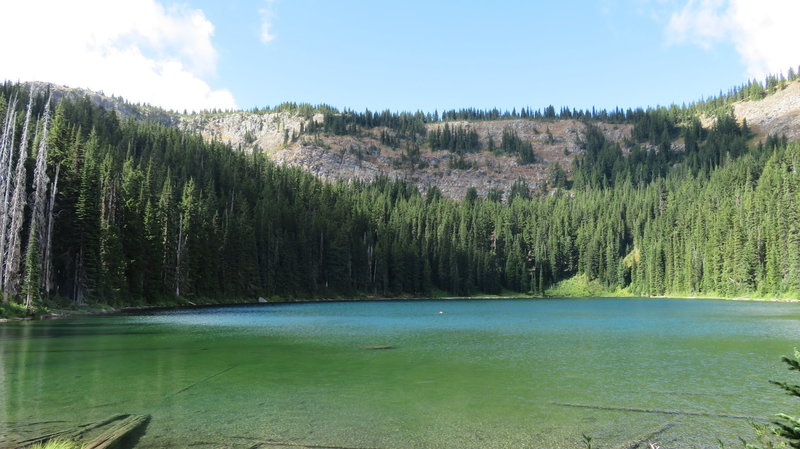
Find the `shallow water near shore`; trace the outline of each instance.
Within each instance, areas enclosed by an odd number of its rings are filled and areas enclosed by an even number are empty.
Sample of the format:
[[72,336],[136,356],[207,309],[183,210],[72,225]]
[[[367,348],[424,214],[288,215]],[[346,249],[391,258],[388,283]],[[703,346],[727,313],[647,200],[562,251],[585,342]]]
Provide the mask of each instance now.
[[734,445],[739,437],[754,440],[747,418],[771,418],[776,413],[798,409],[769,379],[796,381],[779,359],[800,345],[800,308],[799,304],[659,299],[521,299],[501,300],[393,301],[261,305],[161,311],[152,313],[0,324],[0,448],[33,432],[31,423],[52,421],[44,426],[54,430],[94,421],[116,413],[148,414],[153,417],[137,448],[191,447],[275,448],[304,446],[362,448],[583,448],[581,434],[592,435],[594,448],[616,447],[649,435],[664,448],[716,447],[717,438]]

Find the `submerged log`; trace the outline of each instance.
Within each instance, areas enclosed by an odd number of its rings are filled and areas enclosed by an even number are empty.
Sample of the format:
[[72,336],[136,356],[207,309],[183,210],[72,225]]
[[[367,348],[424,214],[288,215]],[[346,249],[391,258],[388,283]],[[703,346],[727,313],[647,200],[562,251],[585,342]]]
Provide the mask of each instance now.
[[12,425],[16,427],[28,427],[48,424],[63,423],[69,422],[62,420],[54,420],[52,421],[30,422],[26,422],[6,421],[0,422],[0,425]]
[[304,443],[280,441],[262,441],[256,438],[240,437],[234,437],[234,438],[258,441],[247,449],[265,449],[273,447],[295,447],[301,449],[384,449],[382,448],[333,445]]
[[[293,441],[282,441],[270,439],[264,439],[256,437],[240,436],[227,436],[228,439],[246,440],[254,444],[247,449],[279,447],[296,447],[302,449],[384,449],[386,448],[355,446],[332,445],[316,443],[316,444]],[[216,444],[219,446],[225,446],[225,443],[207,443],[210,444]]]
[[682,416],[694,416],[718,418],[722,418],[741,419],[759,421],[771,421],[770,418],[748,416],[744,415],[737,415],[687,411],[651,409],[647,409],[624,407],[603,406],[571,403],[551,402],[551,404],[564,407],[568,407],[589,409],[615,411],[643,413],[660,414]]
[[168,396],[169,397],[175,396],[188,390],[199,384],[201,384],[221,375],[235,368],[238,365],[234,365],[220,371],[216,373],[198,381],[191,384],[175,392]]
[[614,448],[615,449],[637,449],[643,445],[647,443],[653,443],[653,439],[670,429],[676,424],[672,423],[668,423],[655,430],[641,435],[628,442]]
[[80,437],[87,434],[91,431],[99,428],[119,420],[125,419],[131,415],[123,414],[116,414],[108,417],[100,421],[95,422],[87,424],[81,426],[76,430],[69,433],[74,437]]

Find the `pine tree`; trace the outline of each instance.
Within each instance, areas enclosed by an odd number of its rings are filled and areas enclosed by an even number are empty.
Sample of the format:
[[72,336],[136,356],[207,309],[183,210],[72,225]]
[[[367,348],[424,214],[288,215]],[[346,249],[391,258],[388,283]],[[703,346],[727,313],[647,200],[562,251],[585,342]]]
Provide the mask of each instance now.
[[175,225],[174,208],[173,187],[171,174],[169,171],[164,180],[162,187],[161,194],[158,201],[156,218],[158,225],[159,239],[158,241],[161,252],[160,257],[160,271],[159,275],[161,282],[161,290],[167,292],[174,288],[176,276],[175,270],[176,266],[174,256],[176,253],[176,231],[178,230]]
[[548,170],[548,174],[549,182],[552,188],[561,189],[566,188],[567,184],[567,178],[566,174],[563,169],[559,163],[551,164]]
[[[758,440],[758,444],[750,444],[742,440],[746,449],[770,449],[784,447],[788,447],[800,449],[800,418],[795,416],[779,412],[777,421],[773,422],[773,427],[765,426],[754,426]],[[792,384],[787,382],[769,381],[773,384],[778,386],[783,389],[791,396],[800,398],[800,385]],[[782,360],[787,364],[790,371],[796,371],[800,372],[800,351],[795,350],[794,357],[783,357]],[[770,435],[776,436],[784,440],[779,442],[772,439]]]
[[189,281],[188,244],[195,227],[195,219],[197,207],[196,189],[194,180],[190,179],[183,187],[181,202],[179,206],[178,228],[176,240],[175,271],[175,295],[179,297],[185,293],[185,286]]
[[37,226],[31,226],[26,252],[25,263],[25,275],[23,287],[23,291],[25,299],[25,307],[30,310],[35,302],[39,301],[41,293],[41,258],[37,233]]
[[100,198],[98,181],[99,177],[96,165],[96,160],[98,149],[98,137],[94,130],[86,144],[80,176],[80,183],[75,207],[77,242],[78,251],[75,253],[73,289],[72,296],[78,304],[83,304],[86,298],[96,291],[100,281],[100,211],[98,206]]
[[[38,146],[34,171],[30,226],[29,238],[26,261],[35,261],[42,265],[38,267],[26,266],[26,273],[35,273],[34,278],[26,274],[26,305],[30,306],[32,299],[38,299],[38,294],[34,295],[34,286],[29,283],[33,280],[43,283],[40,287],[46,286],[48,282],[48,276],[51,272],[49,248],[47,246],[50,241],[47,233],[51,229],[49,220],[52,216],[52,209],[47,206],[50,202],[47,196],[50,180],[47,170],[48,131],[50,116],[50,99],[47,100],[41,121],[42,123],[41,130],[38,136]],[[33,258],[29,257],[31,251],[36,252],[37,257]]]

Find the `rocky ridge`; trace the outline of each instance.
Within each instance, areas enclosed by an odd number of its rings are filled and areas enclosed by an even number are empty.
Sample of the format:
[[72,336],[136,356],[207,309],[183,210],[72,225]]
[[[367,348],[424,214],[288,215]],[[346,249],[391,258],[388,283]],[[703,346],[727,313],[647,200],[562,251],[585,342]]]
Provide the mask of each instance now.
[[323,120],[322,114],[317,114],[310,119],[286,112],[268,113],[239,112],[208,114],[204,113],[178,116],[175,125],[181,129],[190,132],[199,132],[206,138],[219,140],[248,151],[268,149],[272,149],[283,145],[285,137],[300,134],[303,126],[312,120],[319,122]]
[[[279,164],[298,167],[328,181],[345,180],[369,181],[381,176],[406,180],[423,189],[429,186],[438,186],[446,197],[461,199],[468,188],[475,187],[482,196],[494,189],[506,191],[521,177],[533,188],[546,189],[547,173],[552,164],[559,163],[568,173],[576,156],[581,154],[580,138],[586,126],[577,120],[531,120],[463,121],[447,122],[450,127],[464,126],[476,131],[482,146],[487,148],[489,140],[500,143],[504,130],[513,130],[520,138],[531,143],[539,160],[537,164],[521,165],[512,157],[485,151],[463,155],[467,169],[453,168],[452,162],[459,156],[447,151],[431,151],[421,140],[419,159],[411,161],[405,158],[403,144],[395,148],[380,143],[380,132],[393,132],[384,128],[364,130],[358,136],[312,135],[303,132],[311,122],[322,122],[323,114],[308,116],[287,112],[235,112],[180,114],[148,106],[130,104],[121,99],[86,90],[35,82],[28,84],[40,91],[49,88],[55,101],[66,98],[76,101],[88,98],[93,104],[115,111],[123,117],[156,122],[203,135],[206,139],[226,142],[244,151],[265,152],[270,159]],[[791,140],[800,139],[800,81],[790,83],[782,90],[761,100],[739,102],[732,105],[735,115],[763,137],[770,134],[785,135]],[[627,149],[632,125],[597,123],[607,139]],[[428,131],[444,126],[443,122],[427,124]],[[679,141],[672,145],[675,151],[683,151],[683,144]]]
[[37,81],[24,83],[29,89],[35,92],[50,92],[52,100],[57,103],[63,99],[68,99],[74,102],[88,99],[92,104],[108,111],[113,110],[121,117],[144,121],[151,121],[168,126],[172,126],[178,123],[178,114],[147,105],[133,104],[129,103],[122,98],[113,96],[108,96],[103,93],[80,88],[73,88],[66,86]]
[[[521,138],[532,143],[534,151],[540,159],[540,163],[520,166],[512,156],[491,153],[487,151],[464,154],[464,160],[472,168],[464,169],[451,168],[451,164],[458,156],[448,151],[431,151],[422,141],[418,162],[405,161],[403,144],[395,148],[380,143],[380,132],[392,132],[384,128],[366,130],[357,136],[311,135],[300,133],[312,121],[320,122],[323,118],[321,114],[308,118],[283,112],[275,113],[236,112],[223,114],[181,116],[178,125],[181,129],[201,132],[205,137],[222,140],[245,151],[264,151],[271,160],[277,163],[301,168],[327,181],[348,180],[368,181],[384,176],[393,179],[403,179],[418,186],[422,190],[430,186],[437,186],[447,198],[461,199],[469,187],[475,187],[483,197],[492,189],[508,191],[513,183],[522,178],[533,188],[543,188],[550,164],[559,163],[568,172],[576,155],[582,152],[579,139],[585,128],[584,124],[575,120],[509,120],[466,122],[447,122],[452,127],[461,126],[470,128],[478,132],[480,144],[486,148],[490,138],[499,144],[504,130],[511,129]],[[599,123],[599,126],[609,140],[622,143],[630,135],[631,125]],[[442,122],[427,125],[428,131],[444,126]],[[290,136],[300,136],[293,141]]]

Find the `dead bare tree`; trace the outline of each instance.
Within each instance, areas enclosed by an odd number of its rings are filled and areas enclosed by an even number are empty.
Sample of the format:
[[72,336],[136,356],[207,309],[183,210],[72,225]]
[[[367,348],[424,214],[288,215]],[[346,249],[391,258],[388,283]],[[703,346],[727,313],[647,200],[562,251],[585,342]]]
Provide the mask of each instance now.
[[[37,239],[29,238],[29,246],[34,241],[39,241],[40,266],[36,267],[43,276],[35,280],[40,288],[43,283],[42,277],[46,277],[49,273],[45,271],[51,262],[46,260],[52,256],[46,252],[46,247],[50,241],[48,232],[51,228],[49,221],[53,208],[48,206],[47,194],[50,182],[47,172],[48,132],[50,117],[50,98],[48,98],[42,118],[42,123],[41,133],[38,137],[39,145],[37,152],[32,184],[33,185],[31,215],[30,226],[32,235],[35,228]],[[32,299],[30,292],[26,299],[26,303],[30,303]],[[28,286],[28,291],[31,291],[32,286]],[[29,271],[32,267],[26,267]]]
[[28,157],[27,148],[29,136],[29,128],[33,105],[34,92],[31,91],[17,157],[13,184],[13,190],[8,208],[9,222],[6,232],[6,250],[5,263],[2,269],[4,298],[8,298],[17,293],[20,281],[20,268],[22,256],[21,247],[21,233],[24,220],[24,211],[26,203],[26,176],[25,163]]
[[[13,166],[13,147],[15,135],[16,113],[17,101],[14,96],[8,106],[0,137],[0,289],[4,290],[5,285],[4,270],[6,263],[7,230],[9,218],[9,206],[13,181],[12,176],[14,175]],[[4,295],[3,300],[7,300]]]

